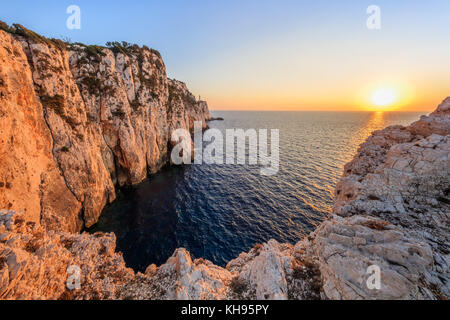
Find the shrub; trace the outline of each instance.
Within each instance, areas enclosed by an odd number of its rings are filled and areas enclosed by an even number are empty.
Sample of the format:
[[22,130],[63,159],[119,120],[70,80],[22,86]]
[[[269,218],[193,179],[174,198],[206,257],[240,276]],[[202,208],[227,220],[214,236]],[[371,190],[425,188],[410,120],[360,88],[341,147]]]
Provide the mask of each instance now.
[[123,112],[122,108],[119,107],[118,109],[110,113],[115,117],[119,117],[122,120],[126,119],[125,118],[125,114],[126,116],[125,112]]
[[66,49],[66,44],[64,41],[57,39],[49,39],[34,32],[34,31],[30,30],[19,24],[15,24],[11,27],[3,21],[0,21],[0,29],[9,33],[19,35],[25,38],[30,39],[38,43],[42,43],[52,47],[52,46],[62,50]]
[[100,63],[102,59],[106,54],[104,51],[105,47],[100,46],[96,45],[86,45],[82,43],[77,42],[75,43],[65,43],[66,46],[68,50],[79,52],[84,52],[85,56],[80,57],[77,63],[79,67],[83,64],[89,63],[90,60],[95,62]]
[[230,286],[230,287],[234,293],[238,295],[242,295],[246,290],[247,292],[248,287],[247,283],[243,280],[239,279],[239,278],[237,275],[236,277],[232,279]]
[[51,38],[50,40],[56,47],[62,51],[67,49],[67,43],[59,39]]
[[41,103],[42,103],[45,108],[51,109],[55,111],[55,113],[62,117],[63,115],[64,117],[64,97],[58,94],[54,96],[44,95],[40,96]]
[[44,76],[44,74],[46,71],[50,71],[54,73],[61,73],[63,70],[63,68],[59,66],[57,66],[49,62],[46,58],[40,57],[37,61],[37,68],[40,73]]
[[56,114],[74,129],[77,125],[76,120],[65,114],[65,110],[64,97],[58,94],[54,96],[46,95],[40,95],[40,99],[42,104],[44,108],[53,110]]
[[0,21],[0,30],[1,30],[5,31],[9,33],[13,33],[13,32],[8,24],[2,21]]
[[192,94],[188,92],[189,93],[184,94],[183,96],[183,100],[186,104],[195,105],[197,104],[197,102],[195,98]]
[[87,56],[93,59],[98,62],[100,62],[102,58],[103,57],[107,55],[103,52],[104,47],[99,46],[95,45],[88,45],[90,46],[86,46],[86,50]]
[[142,71],[142,69],[140,69],[138,76],[139,79],[142,84],[149,89],[151,89],[155,88],[158,84],[158,80],[156,74],[157,73],[150,74],[152,75],[145,74]]
[[140,104],[138,99],[136,97],[131,103],[130,101],[130,105],[134,111],[138,111],[140,107]]
[[131,44],[126,42],[126,41],[119,42],[115,41],[116,42],[108,42],[106,43],[106,47],[108,48],[116,54],[121,53],[125,55],[130,56],[137,50],[140,48],[136,45]]
[[173,100],[174,100],[179,98],[179,94],[175,87],[173,87],[169,85],[168,92],[169,90],[168,101],[169,99],[169,104],[171,104]]
[[89,75],[81,79],[81,83],[85,86],[87,87],[89,93],[93,95],[94,94],[98,93],[100,90],[101,84],[99,78],[98,80],[96,76],[94,73],[90,73]]

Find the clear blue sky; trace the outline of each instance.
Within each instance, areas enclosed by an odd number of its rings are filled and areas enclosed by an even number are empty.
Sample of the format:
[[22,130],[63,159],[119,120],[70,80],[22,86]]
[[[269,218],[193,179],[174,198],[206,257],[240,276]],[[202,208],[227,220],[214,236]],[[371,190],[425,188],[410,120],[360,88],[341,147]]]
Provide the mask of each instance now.
[[[67,1],[56,0],[26,1],[2,1],[0,19],[8,23],[17,22],[45,36],[58,38],[69,37],[72,41],[102,45],[109,41],[123,41],[147,45],[161,51],[170,76],[185,81],[194,92],[209,100],[213,108],[269,108],[280,109],[313,108],[353,108],[362,101],[367,90],[384,85],[404,89],[410,108],[429,107],[444,96],[446,90],[450,96],[450,0],[436,0],[327,0],[191,0]],[[366,8],[372,4],[380,5],[382,12],[382,27],[380,31],[369,31],[366,27]],[[66,25],[66,8],[73,3],[81,8],[82,30],[67,30]]]

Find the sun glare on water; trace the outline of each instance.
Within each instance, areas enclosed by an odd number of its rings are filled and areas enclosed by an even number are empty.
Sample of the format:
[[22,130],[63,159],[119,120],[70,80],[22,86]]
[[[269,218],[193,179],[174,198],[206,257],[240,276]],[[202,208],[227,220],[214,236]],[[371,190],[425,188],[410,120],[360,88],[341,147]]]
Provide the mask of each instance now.
[[393,105],[397,100],[397,95],[395,91],[391,89],[379,89],[373,93],[371,99],[371,103],[379,109],[382,110],[390,109],[388,108],[393,107]]

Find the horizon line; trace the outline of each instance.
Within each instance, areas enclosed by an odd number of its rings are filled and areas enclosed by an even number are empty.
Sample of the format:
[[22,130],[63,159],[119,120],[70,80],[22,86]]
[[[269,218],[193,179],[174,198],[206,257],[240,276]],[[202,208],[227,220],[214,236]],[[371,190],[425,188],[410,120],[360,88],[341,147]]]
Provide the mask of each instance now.
[[375,112],[390,113],[395,113],[393,112],[402,113],[430,113],[434,111],[430,110],[393,110],[308,110],[291,110],[285,109],[281,110],[267,109],[210,109],[211,112],[217,111],[220,112],[236,111],[257,112],[334,112],[351,113],[364,112],[371,113]]

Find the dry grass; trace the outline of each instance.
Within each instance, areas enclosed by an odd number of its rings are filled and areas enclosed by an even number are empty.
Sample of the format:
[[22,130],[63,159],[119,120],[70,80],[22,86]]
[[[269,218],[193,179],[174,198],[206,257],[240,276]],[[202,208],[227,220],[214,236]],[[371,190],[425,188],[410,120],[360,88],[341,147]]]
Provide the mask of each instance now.
[[365,226],[369,228],[374,230],[381,231],[386,230],[386,227],[391,223],[384,221],[371,220],[363,224]]
[[244,281],[238,278],[240,277],[237,276],[231,280],[230,287],[233,292],[239,296],[243,294],[248,288],[248,284]]

